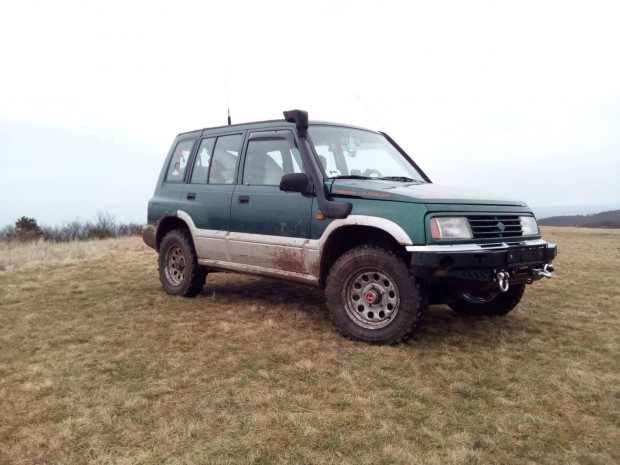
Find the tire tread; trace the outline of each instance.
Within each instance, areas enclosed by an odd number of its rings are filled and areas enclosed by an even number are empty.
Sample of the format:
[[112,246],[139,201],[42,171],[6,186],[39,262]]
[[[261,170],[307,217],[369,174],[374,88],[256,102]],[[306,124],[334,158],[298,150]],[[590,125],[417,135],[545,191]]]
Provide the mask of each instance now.
[[525,284],[518,284],[510,287],[506,293],[500,293],[495,300],[487,303],[475,303],[469,302],[461,298],[454,302],[449,303],[448,306],[457,313],[467,315],[490,316],[504,316],[513,310],[520,302],[524,294],[525,288]]
[[[373,244],[366,244],[351,249],[340,256],[333,265],[328,274],[325,292],[326,302],[331,320],[340,334],[351,340],[364,342],[376,345],[386,344],[395,345],[407,342],[419,328],[428,307],[428,295],[403,261],[394,251]],[[373,256],[378,257],[395,268],[393,272],[406,280],[408,286],[412,286],[413,292],[408,296],[413,299],[412,306],[416,310],[408,315],[402,328],[393,329],[393,334],[381,337],[373,334],[389,327],[378,330],[368,330],[364,328],[360,328],[347,317],[342,316],[343,312],[340,294],[340,287],[336,286],[343,268],[347,267],[350,262],[365,257]],[[407,313],[406,309],[400,308],[399,312]]]
[[[191,239],[190,233],[186,230],[182,229],[175,229],[167,232],[161,243],[158,264],[158,270],[162,286],[167,293],[189,297],[194,297],[201,292],[206,282],[207,270],[198,264],[197,255]],[[189,269],[189,278],[184,279],[183,283],[179,287],[171,286],[166,280],[164,267],[165,267],[164,259],[167,246],[169,241],[178,241],[186,254],[186,269]]]

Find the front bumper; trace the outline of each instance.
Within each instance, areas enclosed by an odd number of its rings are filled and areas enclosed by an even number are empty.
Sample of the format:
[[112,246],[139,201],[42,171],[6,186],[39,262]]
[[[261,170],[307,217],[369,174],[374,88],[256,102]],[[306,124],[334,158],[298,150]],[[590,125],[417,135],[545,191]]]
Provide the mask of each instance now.
[[509,273],[510,283],[532,282],[543,277],[538,271],[550,264],[557,255],[557,246],[538,239],[509,244],[505,243],[485,245],[471,244],[449,245],[407,246],[407,250],[411,256],[411,267],[415,276],[428,282],[441,284],[451,288],[456,292],[469,292],[490,290],[497,287],[497,274],[501,272]]

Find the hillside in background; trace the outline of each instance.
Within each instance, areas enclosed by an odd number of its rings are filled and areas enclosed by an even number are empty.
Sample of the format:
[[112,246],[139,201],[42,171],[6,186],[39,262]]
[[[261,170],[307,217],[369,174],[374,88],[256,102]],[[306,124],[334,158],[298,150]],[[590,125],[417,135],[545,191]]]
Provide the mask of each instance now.
[[535,215],[539,219],[560,216],[590,215],[615,210],[620,210],[620,203],[608,203],[606,204],[569,205],[542,206],[530,205]]
[[539,220],[539,224],[545,226],[581,227],[594,228],[620,228],[620,210],[614,210],[588,215],[557,216],[546,218]]

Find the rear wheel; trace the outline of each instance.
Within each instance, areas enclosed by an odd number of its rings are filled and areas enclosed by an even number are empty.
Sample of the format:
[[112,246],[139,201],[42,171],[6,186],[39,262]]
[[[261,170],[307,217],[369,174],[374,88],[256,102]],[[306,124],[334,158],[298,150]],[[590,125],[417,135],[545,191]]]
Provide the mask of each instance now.
[[204,286],[207,274],[206,270],[197,263],[197,256],[188,232],[184,230],[177,229],[168,232],[164,237],[160,246],[158,263],[160,280],[165,291],[171,294],[192,297],[198,294]]
[[519,303],[524,293],[525,288],[525,284],[511,285],[507,292],[492,291],[485,293],[466,293],[462,295],[460,299],[455,302],[449,303],[450,308],[458,313],[472,315],[500,316],[508,313],[514,309]]
[[376,246],[361,246],[350,250],[342,255],[332,267],[328,275],[325,293],[330,316],[339,331],[351,339],[374,344],[396,344],[405,342],[411,337],[421,321],[428,306],[428,302],[425,294],[402,260],[395,253]]

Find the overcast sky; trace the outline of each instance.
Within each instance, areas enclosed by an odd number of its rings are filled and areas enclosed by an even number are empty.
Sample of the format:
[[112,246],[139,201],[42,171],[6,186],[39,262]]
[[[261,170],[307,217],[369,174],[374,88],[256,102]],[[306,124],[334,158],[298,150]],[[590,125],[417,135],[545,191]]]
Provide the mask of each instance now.
[[524,200],[534,207],[620,203],[620,1],[337,1],[288,2],[284,1],[56,1],[0,0],[0,227],[24,215],[36,218],[40,224],[61,224],[77,218],[90,220],[99,212],[109,212],[119,220],[143,222],[162,162],[176,133],[225,123],[228,105],[234,122],[282,118],[282,110],[297,108],[308,110],[311,119],[350,123],[388,132],[436,182]]

